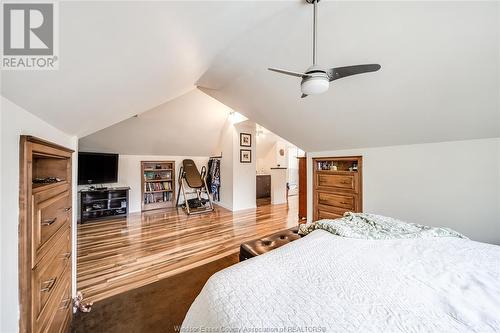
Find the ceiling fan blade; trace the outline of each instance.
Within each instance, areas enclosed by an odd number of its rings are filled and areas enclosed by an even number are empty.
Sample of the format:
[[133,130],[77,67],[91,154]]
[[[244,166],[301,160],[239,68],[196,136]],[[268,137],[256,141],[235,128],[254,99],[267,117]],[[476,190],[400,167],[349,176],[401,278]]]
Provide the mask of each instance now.
[[303,94],[302,93],[301,98],[304,98],[308,96],[307,94]]
[[305,77],[307,77],[310,76],[304,73],[301,73],[285,70],[273,68],[268,68],[268,70],[276,72],[283,74],[294,76],[302,78]]
[[353,75],[377,71],[382,67],[378,64],[364,64],[362,65],[358,65],[332,68],[328,70],[328,74],[330,82],[338,79]]

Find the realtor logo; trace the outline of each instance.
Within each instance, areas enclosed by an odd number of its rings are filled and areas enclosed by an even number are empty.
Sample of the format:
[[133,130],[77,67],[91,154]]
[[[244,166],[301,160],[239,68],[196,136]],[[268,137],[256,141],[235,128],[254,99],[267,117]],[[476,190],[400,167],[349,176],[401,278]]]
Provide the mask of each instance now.
[[3,48],[2,69],[31,70],[46,70],[57,69],[58,59],[56,52],[56,26],[55,15],[56,3],[17,3],[3,3],[2,9],[3,11]]

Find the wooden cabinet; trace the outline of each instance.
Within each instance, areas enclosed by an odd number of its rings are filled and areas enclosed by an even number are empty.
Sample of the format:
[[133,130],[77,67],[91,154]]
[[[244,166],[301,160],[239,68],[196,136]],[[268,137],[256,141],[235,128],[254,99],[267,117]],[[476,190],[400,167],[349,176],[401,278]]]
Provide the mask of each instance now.
[[269,175],[257,175],[256,178],[256,197],[257,199],[264,198],[269,198],[271,195],[271,176]]
[[21,315],[20,332],[68,332],[71,317],[71,268],[72,246],[71,240],[72,210],[72,150],[29,136],[22,136],[20,151],[20,205],[19,274]]
[[356,156],[354,157],[339,157],[317,158],[313,158],[313,192],[314,220],[325,219],[333,219],[342,217],[345,212],[349,211],[358,212],[362,211],[362,156]]
[[305,223],[307,219],[307,157],[298,157],[298,198],[299,202],[298,207],[298,213],[299,223],[303,222]]

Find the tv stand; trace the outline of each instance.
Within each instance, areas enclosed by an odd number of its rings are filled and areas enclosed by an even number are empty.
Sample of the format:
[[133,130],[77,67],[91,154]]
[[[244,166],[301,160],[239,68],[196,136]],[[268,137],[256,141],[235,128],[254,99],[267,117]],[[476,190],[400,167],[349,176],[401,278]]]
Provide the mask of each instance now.
[[112,219],[125,217],[128,215],[129,207],[129,187],[119,187],[113,188],[102,188],[88,189],[79,191],[80,195],[80,223],[91,221]]
[[104,190],[108,189],[108,188],[103,186],[101,187],[97,187],[93,185],[88,186],[85,190],[88,191]]

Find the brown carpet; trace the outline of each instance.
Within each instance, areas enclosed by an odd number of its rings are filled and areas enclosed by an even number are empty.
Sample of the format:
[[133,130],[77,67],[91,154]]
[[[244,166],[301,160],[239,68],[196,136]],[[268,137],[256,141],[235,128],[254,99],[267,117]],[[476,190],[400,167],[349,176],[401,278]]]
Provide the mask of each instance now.
[[209,277],[218,271],[239,262],[237,253],[218,260],[134,290],[119,294],[95,303],[90,313],[75,313],[72,324],[72,332],[175,332],[174,327],[181,324],[187,311]]

